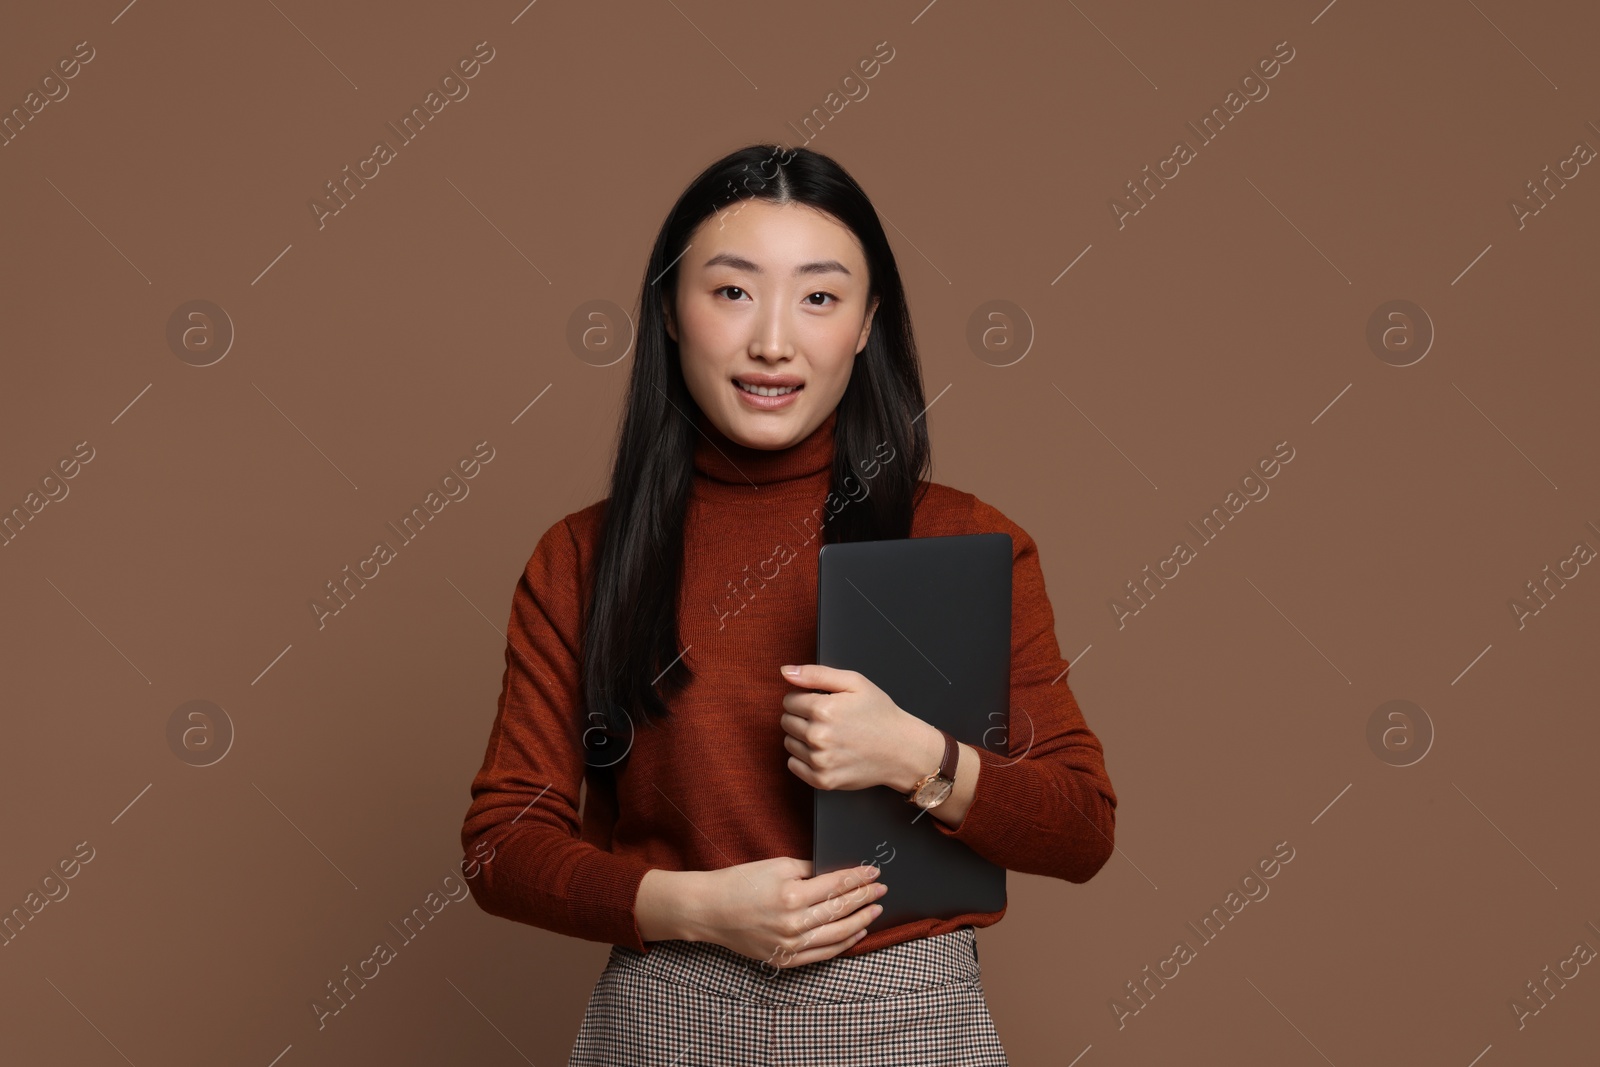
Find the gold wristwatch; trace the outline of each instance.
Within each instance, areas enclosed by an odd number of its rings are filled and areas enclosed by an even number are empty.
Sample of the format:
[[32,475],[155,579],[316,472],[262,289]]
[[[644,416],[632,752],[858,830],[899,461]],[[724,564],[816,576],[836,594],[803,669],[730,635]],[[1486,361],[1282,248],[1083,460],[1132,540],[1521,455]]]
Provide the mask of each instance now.
[[908,802],[916,805],[925,810],[933,808],[947,799],[952,794],[959,757],[959,745],[955,738],[946,731],[940,730],[945,739],[945,747],[939,769],[920,778],[906,798]]

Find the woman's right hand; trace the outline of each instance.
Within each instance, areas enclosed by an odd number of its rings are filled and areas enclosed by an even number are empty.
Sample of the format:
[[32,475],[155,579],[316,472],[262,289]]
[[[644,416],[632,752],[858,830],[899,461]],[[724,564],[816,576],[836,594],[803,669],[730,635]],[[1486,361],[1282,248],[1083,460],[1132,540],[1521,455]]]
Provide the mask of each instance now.
[[697,898],[691,923],[696,939],[710,941],[777,968],[795,967],[835,956],[854,945],[882,909],[872,904],[888,890],[876,880],[880,869],[872,865],[847,868],[812,878],[812,861],[778,857],[697,873]]

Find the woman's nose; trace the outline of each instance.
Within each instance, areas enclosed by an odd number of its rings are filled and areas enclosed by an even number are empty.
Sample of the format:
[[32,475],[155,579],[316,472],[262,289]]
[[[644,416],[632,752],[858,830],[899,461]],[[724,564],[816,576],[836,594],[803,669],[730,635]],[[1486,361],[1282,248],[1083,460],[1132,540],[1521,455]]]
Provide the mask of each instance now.
[[775,307],[766,311],[757,322],[753,348],[755,354],[772,357],[793,355],[793,325],[788,315],[780,308]]

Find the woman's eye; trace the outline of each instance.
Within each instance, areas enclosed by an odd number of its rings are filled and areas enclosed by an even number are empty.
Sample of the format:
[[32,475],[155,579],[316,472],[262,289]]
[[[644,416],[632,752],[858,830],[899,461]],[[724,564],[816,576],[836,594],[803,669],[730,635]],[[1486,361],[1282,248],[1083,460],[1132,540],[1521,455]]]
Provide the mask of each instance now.
[[[827,301],[838,302],[838,298],[833,294],[822,291],[817,291],[804,298],[810,306],[817,307],[830,306],[825,302],[816,302],[816,298],[820,297]],[[713,292],[719,294],[726,293],[731,294],[731,299],[737,300],[749,294],[739,286],[728,285],[717,288]]]

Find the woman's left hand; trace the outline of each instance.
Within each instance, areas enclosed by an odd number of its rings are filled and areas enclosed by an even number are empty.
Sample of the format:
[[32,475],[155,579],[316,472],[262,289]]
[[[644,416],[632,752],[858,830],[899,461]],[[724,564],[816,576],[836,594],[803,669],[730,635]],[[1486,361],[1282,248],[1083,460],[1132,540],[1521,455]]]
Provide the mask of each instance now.
[[[815,788],[831,790],[860,789],[882,784],[906,793],[923,771],[912,770],[924,764],[936,766],[942,753],[942,737],[935,728],[900,708],[882,689],[858,672],[811,664],[781,668],[783,678],[804,690],[787,693],[782,700],[785,711],[781,718],[790,771]],[[940,751],[931,751],[936,742]]]

